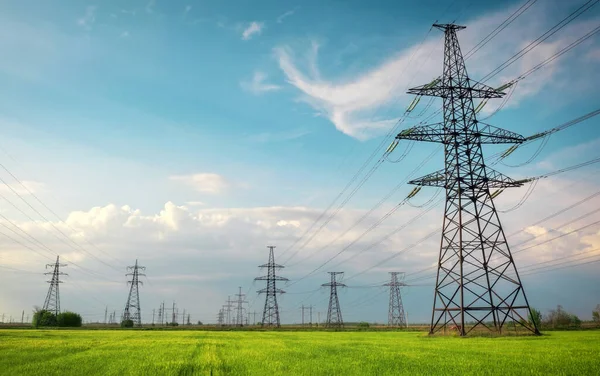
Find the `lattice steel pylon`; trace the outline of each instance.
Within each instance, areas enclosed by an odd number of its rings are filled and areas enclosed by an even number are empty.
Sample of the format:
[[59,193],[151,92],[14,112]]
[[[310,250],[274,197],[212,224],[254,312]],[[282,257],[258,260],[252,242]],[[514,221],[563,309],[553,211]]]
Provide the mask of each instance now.
[[280,327],[280,318],[277,300],[277,294],[285,293],[286,292],[276,287],[276,281],[288,281],[288,279],[276,275],[276,270],[279,269],[284,268],[284,266],[276,264],[274,258],[274,250],[275,246],[268,246],[269,250],[269,260],[267,264],[260,265],[261,268],[267,268],[267,275],[255,278],[255,280],[263,280],[267,282],[267,287],[256,292],[266,294],[265,302],[261,324],[261,326],[271,326]]
[[61,312],[60,305],[59,284],[63,282],[60,281],[60,276],[68,274],[60,272],[60,267],[66,267],[66,264],[60,264],[58,255],[55,264],[47,264],[45,268],[54,267],[52,272],[43,273],[46,275],[52,275],[52,279],[46,282],[50,283],[48,292],[43,306],[43,310],[49,311],[57,315]]
[[430,334],[434,334],[447,327],[456,328],[462,337],[479,326],[500,334],[509,320],[539,335],[537,325],[527,321],[530,308],[493,201],[494,195],[490,190],[521,186],[522,182],[514,180],[495,171],[485,164],[481,144],[521,143],[525,140],[521,135],[485,124],[477,120],[472,98],[499,98],[505,95],[501,91],[472,80],[468,76],[457,38],[456,31],[466,27],[453,24],[435,24],[445,35],[443,77],[425,85],[410,89],[407,93],[423,96],[437,96],[443,98],[443,122],[410,128],[399,133],[395,138],[442,143],[445,151],[445,169],[414,180],[410,184],[446,188],[446,200]]
[[223,308],[221,308],[218,313],[217,317],[217,321],[219,326],[223,326],[224,324],[224,312]]
[[243,304],[248,302],[244,300],[246,294],[242,294],[242,287],[239,287],[239,293],[235,295],[239,298],[236,301],[237,305],[236,310],[236,326],[243,326],[244,320],[244,311]]
[[330,282],[321,285],[325,287],[330,287],[330,296],[327,316],[326,327],[343,327],[343,322],[340,304],[337,292],[337,287],[345,287],[346,285],[342,283],[336,281],[336,275],[342,275],[344,272],[328,272],[331,278]]
[[390,288],[389,308],[388,313],[388,326],[400,327],[403,328],[407,327],[407,325],[400,291],[400,287],[407,285],[397,279],[399,274],[403,278],[404,273],[394,272],[390,272],[391,278],[390,282],[383,285],[384,286],[389,286]]
[[141,311],[139,291],[139,284],[143,285],[143,281],[139,281],[139,276],[145,276],[145,274],[139,272],[139,270],[145,270],[145,267],[139,266],[136,258],[135,265],[127,267],[127,269],[132,271],[131,273],[127,273],[126,276],[132,276],[132,280],[127,283],[131,285],[128,297],[123,316],[123,320],[132,320],[136,326],[141,326]]

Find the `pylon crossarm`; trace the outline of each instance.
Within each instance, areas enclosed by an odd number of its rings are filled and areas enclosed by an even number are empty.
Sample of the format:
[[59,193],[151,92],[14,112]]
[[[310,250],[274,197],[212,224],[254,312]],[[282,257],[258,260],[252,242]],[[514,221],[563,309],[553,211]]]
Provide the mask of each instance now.
[[[446,144],[455,143],[455,138],[459,136],[458,131],[456,134],[444,128],[444,123],[440,122],[427,125],[411,127],[400,132],[395,138],[399,140],[405,140],[431,142]],[[517,144],[525,141],[524,137],[516,133],[484,123],[478,122],[480,124],[478,132],[461,132],[460,136],[469,139],[473,139],[482,144]]]
[[[488,167],[486,167],[487,176],[478,176],[473,179],[474,184],[469,184],[465,181],[463,184],[463,191],[472,190],[477,188],[481,188],[486,183],[488,188],[498,188],[519,187],[523,185],[522,181],[517,181],[506,176]],[[409,184],[423,186],[430,186],[443,188],[447,188],[446,180],[446,174],[445,170],[439,170],[437,171],[416,179],[409,181]],[[454,184],[454,182],[450,180],[450,184]]]
[[446,184],[445,170],[440,170],[426,175],[420,178],[409,181],[409,184],[423,186],[430,186],[443,188]]
[[261,268],[285,268],[285,266],[277,264],[263,264],[258,266]]
[[[454,82],[446,82],[442,80],[433,85],[429,84],[419,86],[409,89],[406,93],[415,95],[447,98],[454,94],[454,98],[485,98],[489,99],[496,98],[501,98],[506,94],[484,84],[474,81],[466,82],[462,85],[456,86]],[[458,90],[458,95],[454,92]]]
[[271,280],[284,281],[289,281],[289,279],[287,278],[274,275],[275,276],[263,276],[254,278],[255,281],[262,281],[267,280],[267,281]]

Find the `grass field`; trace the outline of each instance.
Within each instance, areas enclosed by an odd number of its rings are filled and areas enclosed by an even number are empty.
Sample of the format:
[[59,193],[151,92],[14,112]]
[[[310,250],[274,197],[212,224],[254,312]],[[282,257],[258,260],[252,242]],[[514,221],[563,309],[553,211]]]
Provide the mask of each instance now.
[[436,375],[492,374],[515,375],[600,375],[600,331],[550,332],[540,337],[465,338],[447,337],[429,337],[421,332],[231,332],[185,331],[83,330],[0,330],[0,374],[5,375],[260,375],[415,375],[419,374]]

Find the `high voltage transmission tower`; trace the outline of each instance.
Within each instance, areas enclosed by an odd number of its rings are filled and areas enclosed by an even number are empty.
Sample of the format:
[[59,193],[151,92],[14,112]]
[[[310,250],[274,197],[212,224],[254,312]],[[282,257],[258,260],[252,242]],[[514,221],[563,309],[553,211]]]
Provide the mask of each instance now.
[[302,324],[304,327],[305,323],[305,310],[308,310],[309,312],[309,325],[312,326],[312,310],[313,306],[312,305],[308,306],[301,305],[302,319]]
[[244,300],[246,294],[242,294],[242,287],[239,287],[239,293],[235,295],[238,297],[237,302],[236,300],[237,305],[236,310],[237,310],[236,315],[236,325],[239,326],[243,326],[244,319],[243,310],[244,312],[243,304],[248,302]]
[[390,288],[389,308],[388,315],[388,326],[402,327],[403,328],[407,326],[401,295],[399,288],[406,285],[398,280],[398,275],[401,274],[403,278],[403,273],[395,272],[390,272],[391,278],[390,282],[383,285],[384,286],[389,286]]
[[232,302],[230,296],[228,296],[227,304],[222,306],[225,310],[226,316],[226,322],[225,320],[226,325],[230,325],[232,323],[231,316],[231,308],[233,307]]
[[135,325],[141,326],[141,312],[139,292],[139,284],[143,284],[143,282],[139,281],[139,276],[145,276],[145,274],[139,273],[139,270],[145,270],[146,267],[138,266],[138,262],[136,259],[135,265],[127,267],[127,269],[132,271],[131,273],[127,273],[126,276],[132,276],[132,280],[127,282],[131,285],[128,297],[123,316],[123,320],[132,320]]
[[59,263],[59,257],[58,255],[55,264],[47,264],[45,268],[54,267],[52,272],[43,273],[46,275],[52,275],[51,280],[46,282],[50,283],[49,289],[43,306],[43,310],[49,311],[57,315],[61,312],[60,305],[59,284],[63,282],[60,280],[60,276],[68,274],[60,272],[60,267],[65,267],[68,265]]
[[514,180],[497,172],[485,164],[481,145],[506,143],[519,144],[525,140],[522,136],[478,121],[472,98],[490,99],[503,97],[502,87],[498,90],[472,80],[468,76],[457,38],[456,32],[466,27],[453,24],[436,24],[433,26],[445,32],[443,77],[425,85],[410,89],[407,93],[422,96],[435,96],[443,98],[443,122],[410,128],[399,133],[396,138],[402,139],[443,143],[445,151],[445,169],[430,174],[409,183],[414,185],[439,187],[446,189],[446,200],[430,333],[433,334],[449,326],[458,330],[462,337],[475,328],[484,327],[491,331],[500,333],[509,320],[535,333],[539,333],[535,323],[528,323],[530,308],[493,201],[494,195],[490,190],[521,186],[522,182]]
[[268,246],[269,250],[269,260],[267,264],[260,265],[261,268],[267,268],[267,275],[255,278],[255,280],[266,281],[266,288],[259,290],[258,293],[265,293],[266,297],[261,324],[261,326],[271,326],[280,327],[280,318],[277,300],[277,294],[284,293],[286,292],[276,287],[276,281],[288,281],[288,279],[276,275],[276,270],[279,269],[284,268],[284,266],[276,264],[274,258],[274,250],[275,246]]
[[217,321],[219,326],[223,326],[224,324],[224,313],[223,308],[221,308],[218,313],[217,317]]
[[330,295],[328,311],[327,316],[326,327],[343,327],[343,322],[341,310],[337,293],[337,286],[344,287],[347,285],[336,281],[336,275],[340,275],[344,272],[328,272],[331,277],[331,282],[321,285],[325,287],[330,287]]

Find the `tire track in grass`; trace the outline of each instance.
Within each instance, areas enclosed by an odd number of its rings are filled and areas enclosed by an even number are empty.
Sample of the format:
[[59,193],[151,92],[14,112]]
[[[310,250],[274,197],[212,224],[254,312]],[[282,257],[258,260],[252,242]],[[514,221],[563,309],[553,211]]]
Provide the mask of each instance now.
[[226,374],[225,369],[226,368],[221,353],[221,349],[224,345],[222,341],[204,337],[205,338],[199,339],[189,357],[189,361],[179,367],[177,375],[182,376],[195,375],[199,374],[206,375],[217,375]]

